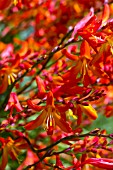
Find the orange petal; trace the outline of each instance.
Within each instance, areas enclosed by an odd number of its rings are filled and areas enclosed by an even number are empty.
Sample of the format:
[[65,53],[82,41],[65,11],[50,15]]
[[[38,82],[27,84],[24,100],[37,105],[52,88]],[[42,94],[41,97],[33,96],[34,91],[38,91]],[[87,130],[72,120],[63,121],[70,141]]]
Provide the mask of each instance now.
[[63,82],[63,78],[60,76],[56,76],[54,77],[53,78],[53,83],[56,85],[63,85],[64,83]]
[[109,6],[110,5],[106,4],[105,3],[103,12],[102,17],[102,25],[104,25],[104,23],[109,19],[110,11]]
[[7,164],[8,160],[8,156],[7,147],[4,147],[3,152],[2,158],[2,162],[0,166],[0,170],[5,170],[5,168]]
[[83,28],[87,23],[94,15],[94,11],[95,10],[91,9],[87,16],[86,16],[82,19],[75,25],[74,30],[72,34],[72,37],[73,39],[79,29]]
[[80,105],[81,108],[84,113],[92,119],[95,120],[98,116],[96,111],[90,104],[87,106]]
[[37,105],[33,103],[29,98],[27,101],[28,106],[30,106],[30,108],[36,111],[41,111],[42,107],[42,106]]
[[2,78],[2,74],[0,74],[0,94],[4,93],[7,89],[8,85],[8,78],[7,74],[4,74],[3,80]]
[[54,106],[54,99],[53,94],[50,90],[50,92],[48,92],[47,97],[47,106],[50,105]]
[[43,111],[35,120],[31,121],[25,125],[25,128],[28,130],[32,130],[36,128],[42,124],[43,124],[43,122],[46,117],[47,116],[45,111]]
[[45,93],[45,86],[43,80],[38,76],[36,76],[36,81],[38,88],[39,92],[41,93]]
[[80,48],[80,54],[83,58],[84,57],[88,59],[91,59],[90,52],[90,47],[88,42],[87,41],[83,41]]
[[78,56],[74,55],[70,53],[65,49],[63,49],[62,52],[66,57],[70,59],[75,61],[78,60]]
[[56,125],[60,127],[60,129],[64,131],[65,132],[69,133],[73,131],[72,130],[68,123],[63,120],[63,118],[62,118],[56,113],[53,114],[55,121]]
[[92,66],[91,69],[95,76],[96,75],[98,77],[108,79],[106,78],[110,78],[109,77],[102,69],[95,66]]

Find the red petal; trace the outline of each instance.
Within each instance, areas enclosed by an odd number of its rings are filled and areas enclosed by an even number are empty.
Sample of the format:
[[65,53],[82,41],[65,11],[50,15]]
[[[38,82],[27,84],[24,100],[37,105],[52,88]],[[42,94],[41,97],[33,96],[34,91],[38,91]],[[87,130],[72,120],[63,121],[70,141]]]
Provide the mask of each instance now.
[[25,168],[24,167],[32,164],[38,161],[38,157],[37,157],[36,153],[35,153],[32,151],[28,149],[27,152],[26,158],[25,159],[22,163],[17,169],[17,170],[21,170]]
[[54,106],[54,99],[53,94],[50,90],[50,92],[48,92],[47,97],[47,106],[50,105]]
[[8,158],[8,152],[6,147],[4,147],[3,152],[2,158],[2,162],[0,166],[0,170],[5,170],[6,164],[7,166]]
[[29,98],[27,101],[28,106],[30,106],[30,108],[36,111],[41,111],[42,107],[42,106],[37,105],[33,103]]
[[79,106],[78,104],[77,107],[75,110],[75,112],[78,118],[77,121],[77,125],[79,126],[81,124],[82,120],[82,112],[80,107]]
[[113,159],[101,158],[90,158],[84,162],[83,161],[83,165],[86,164],[91,164],[99,168],[101,168],[109,170],[113,170]]
[[[7,87],[8,87],[8,78],[6,74],[4,74],[4,78],[3,79],[1,78],[2,76],[1,72],[0,72],[0,81],[3,81],[0,83],[0,94],[4,93],[7,90]],[[2,79],[2,80],[1,79]]]
[[74,30],[72,34],[72,38],[74,38],[75,35],[79,29],[83,28],[88,21],[93,17],[94,13],[93,9],[92,11],[90,11],[88,15],[83,18],[83,19],[78,22],[74,28]]
[[2,0],[0,2],[0,10],[4,10],[6,8],[10,6],[11,2],[11,0],[4,0],[6,1]]
[[59,155],[56,155],[56,166],[61,167],[59,168],[64,168],[64,167],[60,159]]

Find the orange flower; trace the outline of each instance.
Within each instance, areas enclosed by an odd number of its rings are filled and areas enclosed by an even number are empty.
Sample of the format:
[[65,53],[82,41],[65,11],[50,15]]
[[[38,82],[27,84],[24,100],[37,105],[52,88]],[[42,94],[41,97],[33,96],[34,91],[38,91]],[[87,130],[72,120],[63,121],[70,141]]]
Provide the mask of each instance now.
[[103,65],[101,64],[100,66],[99,60],[103,57],[101,56],[105,54],[103,54],[105,50],[105,45],[103,44],[99,51],[100,53],[92,57],[89,43],[86,40],[82,41],[80,48],[80,55],[78,59],[76,55],[74,59],[74,55],[68,52],[64,49],[62,52],[66,57],[74,61],[75,61],[76,65],[74,66],[66,72],[63,76],[64,79],[65,77],[66,81],[68,76],[68,79],[74,79],[75,76],[77,78],[78,75],[81,76],[80,78],[82,81],[85,87],[86,87],[90,84],[92,84],[96,81],[95,76],[99,78],[109,78],[107,74],[104,71],[102,67]]
[[[61,116],[54,104],[54,100],[53,93],[50,91],[47,95],[47,103],[42,112],[36,119],[32,121],[25,125],[25,127],[27,130],[31,130],[36,128],[42,124],[44,125],[48,135],[52,135],[53,133],[53,132],[55,125],[59,126],[64,132],[70,133],[71,131],[71,129],[68,123],[66,122],[65,121]],[[34,105],[33,103],[33,108],[31,105],[31,109],[32,108],[36,110],[39,110],[39,106],[34,106]]]
[[9,137],[5,139],[1,137],[0,138],[1,147],[0,149],[1,149],[3,150],[2,155],[2,160],[0,166],[0,170],[5,170],[5,168],[8,162],[8,155],[10,155],[11,159],[15,160],[16,158],[18,161],[18,155],[23,147],[24,145],[24,149],[26,145],[26,149],[28,147],[27,143],[21,138],[18,139],[14,141],[11,137]]
[[10,86],[15,80],[17,76],[18,69],[15,68],[15,65],[11,67],[10,66],[6,66],[0,70],[0,94],[4,93],[6,90],[9,84]]
[[75,61],[76,65],[72,67],[69,71],[65,72],[67,73],[63,75],[63,77],[68,75],[70,71],[71,76],[70,74],[69,76],[71,79],[72,75],[73,75],[77,77],[78,74],[81,74],[81,77],[84,84],[86,87],[90,82],[91,84],[91,79],[89,73],[88,69],[89,71],[90,67],[89,69],[89,63],[92,59],[91,55],[90,54],[90,48],[89,44],[85,39],[81,44],[80,51],[80,55],[79,57],[77,56],[74,57],[74,55],[67,52],[65,49],[62,51],[65,56],[70,59]]

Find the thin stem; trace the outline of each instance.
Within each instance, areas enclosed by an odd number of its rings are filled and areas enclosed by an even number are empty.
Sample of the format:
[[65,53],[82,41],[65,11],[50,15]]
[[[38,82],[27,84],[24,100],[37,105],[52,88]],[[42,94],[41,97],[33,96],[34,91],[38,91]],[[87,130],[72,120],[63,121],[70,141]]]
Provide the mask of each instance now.
[[[98,133],[100,132],[95,130],[88,133],[82,134],[76,134],[64,137],[65,138],[61,138],[61,139],[46,147],[37,151],[37,150],[34,149],[31,143],[26,137],[24,138],[30,147],[32,151],[36,153],[37,155],[38,156],[39,156],[38,154],[44,151],[46,151],[46,152],[41,158],[39,157],[40,159],[40,160],[33,164],[29,165],[25,168],[23,169],[26,170],[32,167],[32,166],[36,166],[36,165],[44,160],[44,158],[48,157],[49,155],[49,157],[53,155],[59,154],[65,151],[69,152],[67,151],[71,149],[69,148],[68,148],[62,151],[57,153],[58,152],[53,152],[53,153],[51,152],[53,147],[58,144],[66,140],[72,140],[76,138],[80,138],[88,136],[93,136],[104,137],[108,138],[113,139],[113,138],[112,134],[104,134]],[[49,164],[46,166],[50,166]]]
[[40,158],[41,159],[33,164],[29,165],[25,168],[23,169],[26,170],[32,167],[32,166],[36,166],[36,165],[44,160],[44,158],[46,158],[48,154],[48,152],[47,152]]
[[78,134],[67,136],[63,138],[61,138],[61,139],[46,147],[37,151],[39,153],[47,150],[54,147],[55,146],[60,143],[66,140],[71,140],[76,138],[80,138],[88,136],[93,136],[104,137],[108,138],[113,139],[113,137],[110,136],[110,134],[105,134],[95,133],[97,134],[93,133],[90,132],[85,134],[79,134],[81,135]]
[[[75,43],[75,42],[75,40],[73,39],[69,39],[66,44],[58,46],[55,47],[49,54],[45,55],[47,59],[45,63],[44,63],[42,68],[36,72],[31,81],[34,80],[35,76],[40,74],[42,71],[43,70],[46,68],[47,64],[51,59],[55,53],[61,50],[70,44]],[[19,90],[18,94],[20,94],[25,90],[28,88],[30,83],[26,85]],[[82,40],[77,40],[79,41],[76,41],[77,42],[81,41]]]
[[59,60],[63,57],[63,55],[61,56],[56,60],[52,63],[47,66],[46,65],[46,69],[52,66],[53,65]]

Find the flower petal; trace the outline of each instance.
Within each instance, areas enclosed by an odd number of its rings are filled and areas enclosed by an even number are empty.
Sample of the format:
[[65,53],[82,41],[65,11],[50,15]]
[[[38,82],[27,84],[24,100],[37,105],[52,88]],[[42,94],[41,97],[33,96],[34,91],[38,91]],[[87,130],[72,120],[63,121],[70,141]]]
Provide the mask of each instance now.
[[28,106],[30,106],[30,108],[36,111],[41,111],[42,107],[42,106],[37,105],[33,103],[29,98],[27,101]]
[[36,81],[38,88],[39,92],[45,92],[45,88],[43,80],[38,76],[36,76]]
[[46,113],[44,110],[35,120],[31,121],[25,125],[25,128],[28,130],[32,130],[36,128],[41,125],[46,117]]
[[0,166],[0,170],[5,170],[5,168],[7,164],[8,160],[8,156],[7,147],[4,147],[3,152],[2,158],[2,162]]
[[[2,74],[2,72],[0,72],[0,94],[4,93],[7,89],[8,85],[8,78],[7,74]],[[2,77],[3,77],[3,78],[2,79]]]
[[96,111],[90,104],[87,106],[80,105],[81,108],[84,113],[92,119],[95,120],[98,116]]
[[90,49],[89,43],[85,40],[84,40],[81,45],[80,50],[80,54],[83,58],[84,57],[88,59],[91,60]]
[[72,34],[72,38],[74,38],[75,35],[79,29],[83,28],[88,21],[94,16],[94,12],[93,7],[90,12],[89,12],[87,16],[86,16],[75,25],[74,30]]
[[54,99],[53,94],[50,90],[50,92],[48,92],[47,97],[47,106],[50,105],[54,106]]
[[105,23],[109,18],[110,13],[110,9],[108,4],[106,4],[105,3],[103,12],[102,17],[102,27]]
[[0,10],[3,10],[10,6],[11,2],[11,0],[5,0],[7,1],[1,0],[0,3]]
[[113,159],[101,158],[91,158],[87,159],[84,163],[83,161],[83,164],[91,164],[99,168],[101,168],[109,170],[113,170]]
[[64,121],[64,119],[60,117],[57,113],[55,113],[53,114],[55,121],[56,125],[60,127],[60,129],[64,131],[65,132],[69,133],[73,131],[72,130],[68,123]]
[[64,167],[60,159],[59,155],[56,155],[56,166],[58,166],[60,168],[64,168]]
[[78,56],[75,55],[70,53],[65,49],[63,49],[62,52],[62,54],[66,56],[68,58],[74,61],[78,60]]

